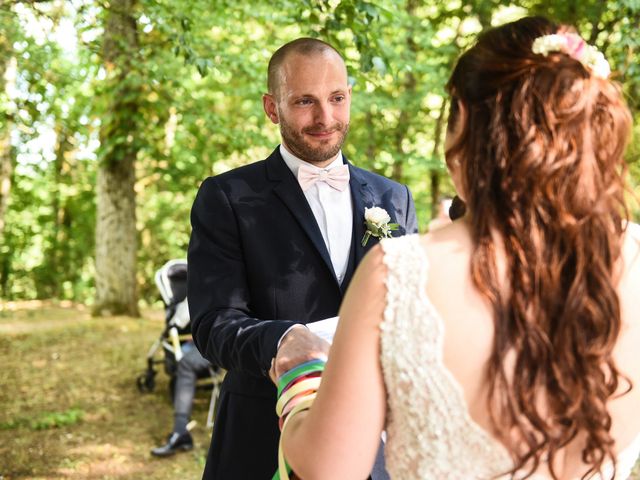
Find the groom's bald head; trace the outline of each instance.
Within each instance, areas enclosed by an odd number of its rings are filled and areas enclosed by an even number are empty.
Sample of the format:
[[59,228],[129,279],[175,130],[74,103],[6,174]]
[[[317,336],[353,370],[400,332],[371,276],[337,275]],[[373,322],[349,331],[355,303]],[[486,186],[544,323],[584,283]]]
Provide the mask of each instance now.
[[282,66],[291,54],[297,54],[305,56],[309,56],[322,54],[336,55],[344,65],[344,60],[338,51],[328,43],[318,39],[303,37],[292,41],[279,48],[272,56],[268,65],[268,78],[267,80],[268,92],[276,98],[279,98],[279,92],[282,81]]

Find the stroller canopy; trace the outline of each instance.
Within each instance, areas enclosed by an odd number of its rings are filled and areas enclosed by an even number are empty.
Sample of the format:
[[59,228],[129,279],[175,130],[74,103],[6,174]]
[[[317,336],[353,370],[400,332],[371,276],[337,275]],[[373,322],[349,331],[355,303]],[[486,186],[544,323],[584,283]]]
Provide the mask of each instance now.
[[187,284],[187,261],[183,259],[173,259],[165,263],[155,274],[155,281],[164,302],[167,306],[176,304],[182,301],[186,298]]

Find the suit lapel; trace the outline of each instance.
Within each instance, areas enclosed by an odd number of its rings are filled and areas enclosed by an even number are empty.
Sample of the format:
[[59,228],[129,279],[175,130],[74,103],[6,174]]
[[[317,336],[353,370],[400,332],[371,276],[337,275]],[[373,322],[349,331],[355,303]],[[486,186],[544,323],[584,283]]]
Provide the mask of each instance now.
[[330,256],[315,218],[301,189],[298,182],[280,155],[278,147],[266,161],[267,175],[270,180],[279,182],[274,188],[274,192],[286,206],[308,237],[334,277],[335,279],[335,273],[331,261]]
[[353,226],[352,243],[350,255],[354,259],[349,261],[349,268],[342,284],[345,288],[348,285],[355,269],[368,249],[373,245],[371,241],[363,248],[361,242],[365,232],[364,211],[366,207],[372,207],[373,198],[365,177],[360,170],[349,164],[350,178],[350,187],[353,203]]

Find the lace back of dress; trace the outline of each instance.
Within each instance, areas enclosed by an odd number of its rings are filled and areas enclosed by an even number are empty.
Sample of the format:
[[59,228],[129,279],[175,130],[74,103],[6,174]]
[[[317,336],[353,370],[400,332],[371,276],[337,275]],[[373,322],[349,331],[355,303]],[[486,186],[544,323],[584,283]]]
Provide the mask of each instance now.
[[[513,464],[505,448],[471,419],[464,397],[462,388],[443,363],[444,323],[426,295],[429,268],[428,259],[417,234],[398,238],[383,240],[384,261],[387,267],[387,303],[381,327],[381,361],[388,398],[385,456],[387,468],[393,480],[424,480],[447,479],[451,480],[508,479],[511,475],[501,475],[511,469]],[[627,478],[640,453],[640,434],[634,442],[620,453],[617,460],[617,478]],[[611,477],[612,465],[606,465],[602,476],[596,475],[592,480]],[[632,225],[632,234],[640,240],[640,226]],[[529,480],[547,479],[547,475],[535,474]],[[513,478],[522,478],[516,474]]]
[[387,303],[381,328],[381,361],[388,394],[386,464],[392,479],[487,479],[496,477],[512,468],[512,462],[505,449],[471,420],[461,388],[443,364],[443,322],[427,298],[426,291],[429,265],[418,236],[412,235],[383,241],[384,261],[387,267]]

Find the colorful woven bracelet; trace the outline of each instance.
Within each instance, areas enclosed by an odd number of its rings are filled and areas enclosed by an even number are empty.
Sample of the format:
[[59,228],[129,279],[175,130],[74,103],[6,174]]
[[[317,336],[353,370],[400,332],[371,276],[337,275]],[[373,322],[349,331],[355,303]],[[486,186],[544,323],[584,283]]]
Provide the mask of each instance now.
[[279,419],[279,428],[281,432],[283,431],[285,422],[291,413],[292,413],[296,406],[310,399],[315,399],[317,393],[315,391],[309,394],[297,396],[289,402],[288,402],[282,415]]
[[276,404],[276,414],[281,417],[284,406],[294,397],[304,392],[311,390],[312,392],[317,390],[321,381],[321,377],[306,379],[294,384],[281,394]]
[[310,361],[303,363],[284,373],[278,380],[278,396],[282,394],[282,392],[290,382],[303,375],[314,372],[323,372],[326,362],[320,359],[315,359]]
[[291,418],[302,411],[309,409],[315,399],[321,380],[320,376],[324,368],[326,361],[317,359],[301,364],[286,372],[278,380],[278,399],[276,407],[276,411],[279,417],[279,422],[281,429],[278,457],[278,470],[274,475],[272,480],[289,480],[289,476],[292,470],[286,462],[282,447],[282,440],[284,432]]
[[323,372],[317,371],[315,372],[311,372],[297,377],[289,382],[286,387],[284,387],[280,393],[280,395],[284,394],[284,392],[292,386],[297,383],[303,380],[311,378],[321,377],[322,373]]
[[315,398],[315,394],[306,398],[296,406],[294,408],[284,421],[280,438],[278,457],[278,472],[274,475],[273,480],[289,480],[289,476],[292,471],[291,467],[286,462],[283,451],[282,444],[283,433],[292,418],[297,414],[310,408]]

